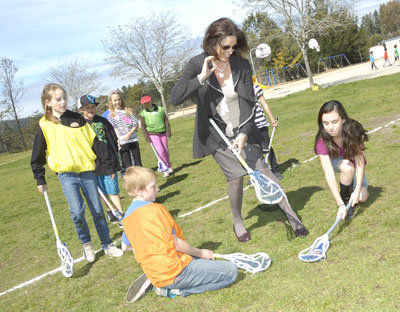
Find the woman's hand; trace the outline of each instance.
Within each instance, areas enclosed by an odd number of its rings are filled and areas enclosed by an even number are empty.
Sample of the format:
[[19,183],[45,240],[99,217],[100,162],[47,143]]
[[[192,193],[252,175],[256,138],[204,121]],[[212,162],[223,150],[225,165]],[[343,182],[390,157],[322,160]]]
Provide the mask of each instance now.
[[347,214],[347,208],[345,204],[341,204],[338,209],[337,216],[337,218],[342,218],[340,219],[344,220]]
[[202,70],[200,74],[199,73],[198,78],[202,84],[206,80],[216,68],[216,66],[217,65],[213,64],[212,68],[209,68],[209,61],[210,63],[213,59],[214,61],[214,56],[209,56],[207,57],[206,57],[203,63]]
[[237,150],[240,155],[241,153],[241,152],[246,143],[247,136],[241,133],[236,137],[236,138],[233,143],[233,147]]
[[44,192],[47,188],[47,185],[39,185],[38,187],[38,191],[42,194],[44,194]]

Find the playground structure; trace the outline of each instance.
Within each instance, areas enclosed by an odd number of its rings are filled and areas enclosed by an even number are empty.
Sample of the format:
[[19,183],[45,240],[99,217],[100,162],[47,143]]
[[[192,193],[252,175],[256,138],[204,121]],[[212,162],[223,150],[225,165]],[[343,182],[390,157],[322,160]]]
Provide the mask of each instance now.
[[334,68],[340,68],[345,66],[344,62],[347,62],[346,66],[347,65],[351,65],[350,61],[349,61],[345,55],[346,54],[337,54],[339,55],[330,56],[318,59],[318,73],[320,73],[320,65],[322,62],[325,71]]
[[[264,71],[256,74],[257,79],[256,82],[262,89],[270,88],[273,85],[277,85],[284,82],[289,82],[299,80],[307,77],[306,71],[301,63],[298,63],[293,65],[276,68],[271,68]],[[345,66],[352,65],[345,55],[346,54],[339,54],[318,59],[318,74],[323,71],[329,70],[333,68],[341,68]]]

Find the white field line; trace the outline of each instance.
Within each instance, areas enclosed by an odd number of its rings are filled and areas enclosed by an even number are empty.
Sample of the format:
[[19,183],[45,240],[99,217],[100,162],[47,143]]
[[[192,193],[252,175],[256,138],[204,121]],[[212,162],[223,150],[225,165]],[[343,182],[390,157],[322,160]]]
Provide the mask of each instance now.
[[[0,296],[18,289],[22,288],[42,279],[43,278],[61,271],[61,266],[53,270],[43,274],[28,281],[13,287],[1,293],[0,292]],[[229,198],[226,195],[225,197],[217,199],[201,207],[195,209],[187,213],[177,216],[180,218],[185,217],[194,213],[202,210],[213,205],[218,202]],[[388,123],[383,126],[380,126],[368,132],[368,134],[371,134],[389,126],[400,120],[400,117]],[[317,158],[319,156],[315,155],[315,156],[301,162],[303,164],[311,161]],[[74,260],[74,264],[80,262],[85,259],[82,257]],[[288,169],[291,169],[300,165],[299,163],[295,163]],[[245,192],[251,186],[248,186],[244,188]],[[101,249],[96,251],[97,254]]]

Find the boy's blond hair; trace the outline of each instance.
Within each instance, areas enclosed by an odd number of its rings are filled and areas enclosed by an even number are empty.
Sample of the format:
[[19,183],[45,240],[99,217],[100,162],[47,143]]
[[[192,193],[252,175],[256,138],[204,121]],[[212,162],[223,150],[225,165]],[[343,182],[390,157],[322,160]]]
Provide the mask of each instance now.
[[137,195],[136,191],[140,191],[145,189],[151,181],[157,180],[157,176],[155,172],[148,168],[137,166],[132,166],[127,168],[125,174],[123,178],[123,185],[129,195],[135,198]]

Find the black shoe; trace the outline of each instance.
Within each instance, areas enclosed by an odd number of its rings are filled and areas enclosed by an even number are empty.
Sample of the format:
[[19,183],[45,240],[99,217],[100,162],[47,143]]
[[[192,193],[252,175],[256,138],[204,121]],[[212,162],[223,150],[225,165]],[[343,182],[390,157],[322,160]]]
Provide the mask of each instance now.
[[309,233],[307,229],[305,228],[300,228],[296,230],[295,229],[294,233],[296,237],[300,237],[298,236],[304,237],[308,235]]
[[107,211],[107,215],[109,222],[113,223],[117,223],[119,221],[114,215],[111,211]]
[[274,176],[278,179],[281,180],[285,177],[278,171],[273,171]]
[[348,208],[347,213],[345,219],[348,220],[352,220],[352,219],[354,215],[354,207],[349,207],[349,210]]

